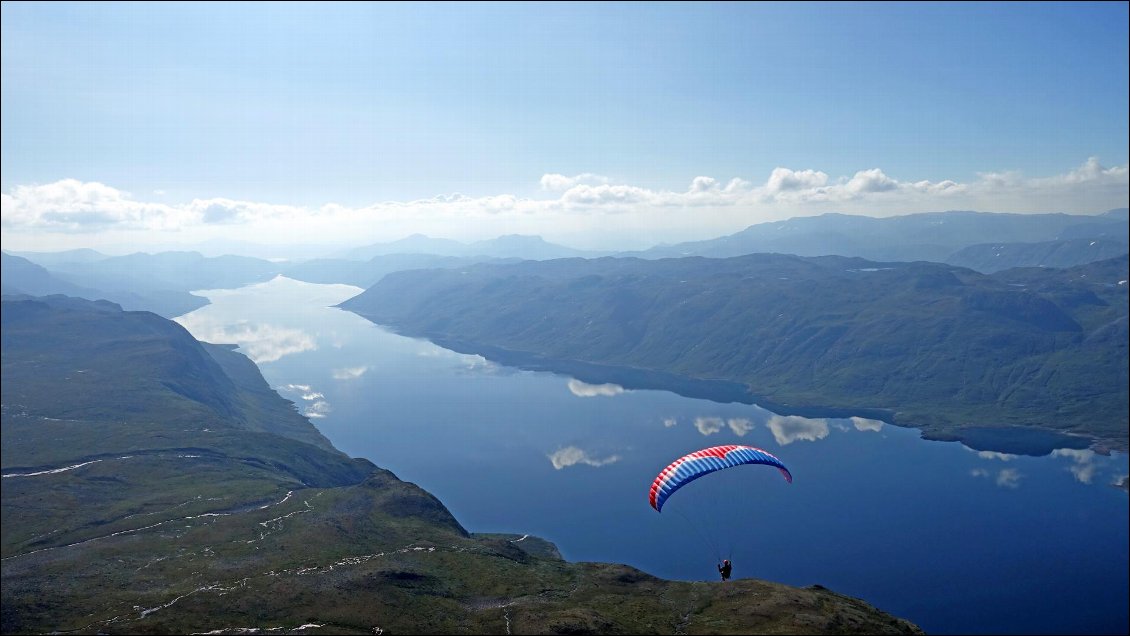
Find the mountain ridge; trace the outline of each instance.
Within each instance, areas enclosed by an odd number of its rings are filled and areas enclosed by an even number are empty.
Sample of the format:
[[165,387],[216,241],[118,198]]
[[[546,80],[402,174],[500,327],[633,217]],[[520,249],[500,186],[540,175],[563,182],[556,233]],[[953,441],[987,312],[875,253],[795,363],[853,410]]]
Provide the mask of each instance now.
[[1127,372],[1125,256],[1065,270],[1017,269],[990,275],[937,263],[874,262],[859,258],[757,254],[727,259],[702,258],[561,260],[396,273],[339,306],[410,335],[463,343],[465,350],[508,351],[535,357],[551,368],[554,360],[667,373],[700,380],[724,380],[743,384],[757,397],[787,408],[865,409],[892,413],[893,422],[918,428],[939,439],[959,439],[963,426],[1037,426],[1094,439],[1099,449],[1126,449]]

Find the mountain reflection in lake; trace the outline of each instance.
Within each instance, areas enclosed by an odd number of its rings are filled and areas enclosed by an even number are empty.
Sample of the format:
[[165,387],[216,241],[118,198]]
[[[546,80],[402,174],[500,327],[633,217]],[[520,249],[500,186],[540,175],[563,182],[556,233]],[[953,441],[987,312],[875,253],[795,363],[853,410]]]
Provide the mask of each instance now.
[[[716,559],[732,558],[735,577],[756,577],[798,586],[820,584],[917,623],[929,633],[1128,633],[1129,558],[1127,493],[1111,485],[1128,474],[1127,455],[1101,456],[1088,450],[1062,449],[1041,457],[972,450],[959,444],[922,441],[918,433],[868,418],[813,418],[775,414],[754,405],[687,398],[664,390],[632,390],[613,382],[592,383],[546,372],[523,371],[398,335],[332,306],[362,291],[354,286],[305,284],[282,278],[237,290],[202,291],[213,303],[177,319],[199,339],[235,343],[258,364],[268,382],[291,401],[344,453],[367,458],[438,496],[469,531],[531,533],[555,542],[567,560],[622,562],[664,578],[714,581]],[[779,457],[791,470],[795,482],[787,485],[776,470],[761,466],[735,468],[696,481],[673,495],[660,515],[647,504],[648,489],[654,476],[673,459],[698,448],[731,443],[759,446]]]

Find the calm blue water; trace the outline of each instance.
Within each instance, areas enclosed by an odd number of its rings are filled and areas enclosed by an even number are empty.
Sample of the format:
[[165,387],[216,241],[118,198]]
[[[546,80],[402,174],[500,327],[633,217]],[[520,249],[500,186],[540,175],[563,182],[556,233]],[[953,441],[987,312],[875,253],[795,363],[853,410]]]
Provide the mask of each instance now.
[[[664,578],[713,581],[718,557],[732,558],[735,578],[753,577],[799,586],[820,584],[916,622],[929,633],[1127,633],[1130,566],[1127,494],[1110,484],[1128,473],[1128,458],[1066,449],[1041,458],[972,451],[959,444],[922,441],[917,432],[872,420],[783,417],[752,405],[691,399],[668,392],[586,384],[566,376],[513,369],[393,333],[331,306],[362,291],[344,285],[314,285],[281,278],[238,290],[202,291],[213,303],[178,319],[200,340],[236,344],[257,363],[270,384],[299,407],[341,451],[369,459],[438,496],[469,531],[530,533],[554,541],[567,560],[622,562]],[[686,452],[730,442],[758,446],[780,457],[795,479],[788,485],[774,468],[759,466],[739,467],[700,479],[673,495],[659,515],[646,502],[650,482],[663,467]]]

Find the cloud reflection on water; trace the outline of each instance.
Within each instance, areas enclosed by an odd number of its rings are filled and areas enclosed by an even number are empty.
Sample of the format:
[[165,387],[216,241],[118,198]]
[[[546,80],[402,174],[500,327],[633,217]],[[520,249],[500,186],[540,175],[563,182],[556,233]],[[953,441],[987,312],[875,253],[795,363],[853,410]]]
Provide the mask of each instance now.
[[[1056,449],[1051,452],[1051,457],[1059,457],[1066,458],[1072,462],[1068,469],[1077,481],[1083,484],[1092,484],[1098,467],[1095,462],[1096,453],[1088,449]],[[1018,459],[1019,455],[990,451],[971,451],[976,453],[979,458],[990,460],[997,460],[1006,462]],[[1010,473],[997,476],[997,484],[1009,487],[1016,487],[1021,474],[1014,469],[1009,469]],[[975,472],[974,476],[988,476],[988,471]]]
[[1018,458],[1018,455],[993,451],[972,451],[976,452],[977,456],[983,459],[1004,461],[1007,462]]
[[242,352],[257,364],[277,361],[284,356],[318,349],[315,337],[300,329],[242,320],[232,323],[225,323],[217,321],[206,314],[194,312],[175,319],[199,340],[219,344],[236,343]]
[[743,436],[751,430],[753,429],[754,425],[751,420],[744,418],[732,418],[727,420],[727,424],[730,428],[732,432],[739,436]]
[[715,417],[697,417],[694,422],[695,428],[704,436],[710,435],[721,431],[724,426],[723,418]]
[[855,428],[860,431],[867,431],[878,432],[883,428],[884,422],[877,420],[853,416],[849,418]]
[[619,395],[625,392],[625,389],[619,385],[610,383],[596,385],[583,382],[574,378],[570,378],[568,382],[568,387],[571,393],[578,397],[592,397],[605,396],[609,397]]
[[566,467],[582,464],[597,467],[615,463],[622,458],[618,455],[613,455],[603,458],[595,458],[590,456],[586,451],[574,446],[569,446],[560,449],[548,455],[547,456],[556,470],[560,470]]
[[299,398],[307,403],[303,408],[298,408],[302,415],[308,418],[317,419],[326,417],[332,410],[330,403],[324,399],[324,393],[315,391],[311,385],[291,383],[281,386],[279,390],[290,393],[297,393]]
[[[1018,469],[1006,468],[1000,470],[997,474],[994,481],[997,486],[1015,489],[1019,487],[1019,482],[1022,476]],[[993,471],[982,468],[975,468],[970,471],[971,476],[978,477],[992,478]]]
[[332,370],[332,378],[339,380],[347,380],[356,379],[362,376],[369,368],[368,366],[358,366],[360,367],[355,367],[336,369]]
[[430,358],[451,359],[457,361],[461,370],[478,373],[495,373],[510,374],[517,370],[497,364],[478,354],[466,354],[443,348],[428,341],[419,341],[421,347],[416,351],[416,355],[423,358]]
[[772,415],[766,424],[773,434],[778,444],[786,445],[798,440],[809,441],[816,441],[827,437],[829,433],[829,426],[827,420],[822,418],[818,419],[807,418],[794,415],[790,416]]
[[997,485],[1002,487],[1015,488],[1019,487],[1019,482],[1021,475],[1018,470],[1009,468],[1000,470],[997,477],[996,482]]
[[1093,480],[1096,469],[1094,461],[1096,455],[1095,452],[1088,449],[1057,449],[1052,451],[1052,457],[1065,457],[1071,459],[1073,464],[1069,469],[1072,473],[1077,481],[1086,484],[1091,484]]
[[309,405],[302,413],[305,416],[309,418],[323,418],[332,411],[332,409],[329,403],[323,400],[318,400]]
[[[739,436],[743,436],[754,428],[754,423],[750,420],[746,418],[734,418],[724,419],[720,417],[697,417],[694,422],[694,426],[702,435],[707,436],[721,431],[727,427],[735,434]],[[664,425],[668,427],[676,425],[676,421],[672,418],[664,421]]]

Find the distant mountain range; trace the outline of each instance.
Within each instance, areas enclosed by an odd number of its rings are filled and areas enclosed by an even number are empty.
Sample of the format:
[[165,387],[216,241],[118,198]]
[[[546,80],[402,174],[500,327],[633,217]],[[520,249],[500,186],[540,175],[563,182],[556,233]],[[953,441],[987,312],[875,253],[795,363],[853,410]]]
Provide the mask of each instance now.
[[14,295],[21,294],[44,295],[59,294],[88,297],[99,292],[61,279],[43,267],[24,258],[0,252],[0,285],[3,295]]
[[972,245],[961,249],[949,255],[944,261],[948,264],[969,268],[984,273],[993,273],[1019,267],[1065,268],[1118,257],[1128,253],[1127,242],[1101,238],[1079,238],[1030,243],[996,243]]
[[758,254],[724,259],[686,258],[653,260],[614,258],[473,265],[455,270],[419,270],[394,273],[341,306],[378,323],[455,348],[513,362],[576,370],[577,363],[742,383],[767,409],[790,412],[816,407],[881,410],[892,422],[921,428],[939,440],[961,438],[964,427],[1032,427],[1079,435],[1102,448],[1127,449],[1128,402],[1127,256],[1065,269],[1016,268],[989,275],[934,262],[878,262],[855,258]]
[[4,253],[4,289],[36,295],[61,293],[114,301],[131,310],[150,310],[167,317],[179,316],[208,302],[190,291],[238,287],[283,275],[308,282],[348,284],[367,288],[389,273],[413,269],[461,267],[476,262],[636,256],[649,259],[689,256],[720,258],[756,253],[785,253],[805,256],[836,255],[861,257],[879,261],[939,261],[990,273],[1016,267],[1071,267],[1128,253],[1130,217],[1126,208],[1092,216],[1057,214],[998,214],[971,212],[947,212],[883,218],[829,214],[754,225],[732,235],[711,240],[656,247],[646,251],[614,254],[579,250],[547,242],[538,236],[510,235],[468,244],[416,234],[401,240],[347,250],[337,257],[285,262],[238,256],[206,257],[196,252],[168,252],[108,256],[89,249],[52,253],[38,252]]
[[357,260],[367,260],[373,257],[395,254],[430,254],[455,257],[497,258],[508,259],[541,260],[578,257],[589,258],[609,255],[609,252],[586,251],[547,242],[540,236],[522,235],[510,235],[469,243],[464,243],[448,239],[431,238],[421,234],[415,234],[403,239],[356,248],[343,253],[342,258]]
[[207,304],[207,299],[188,293],[195,290],[238,287],[272,278],[279,269],[278,265],[264,260],[233,256],[207,258],[195,252],[165,252],[157,254],[140,253],[123,256],[104,256],[92,250],[75,250],[61,253],[29,253],[30,257],[39,260],[39,265],[24,257],[2,253],[2,294],[23,294],[36,295],[67,294],[94,300],[105,299],[119,304],[129,310],[147,310],[166,317],[175,317]]
[[363,459],[348,459],[268,386],[249,359],[225,346],[201,344],[177,324],[146,312],[128,312],[111,303],[57,296],[5,298],[0,316],[0,459],[4,484],[0,494],[0,546],[2,550],[0,629],[3,633],[303,633],[307,630],[339,634],[404,633],[647,633],[679,626],[737,633],[842,633],[846,624],[867,634],[923,633],[915,625],[817,585],[802,589],[749,578],[717,584],[663,581],[625,565],[565,562],[551,542],[524,535],[470,535],[434,496]]
[[[561,258],[637,257],[650,259],[695,256],[722,258],[757,253],[778,253],[811,256],[835,255],[856,256],[879,261],[936,261],[971,267],[992,267],[984,273],[1016,267],[1040,266],[1067,267],[1128,253],[1130,210],[1122,208],[1095,215],[1041,214],[1008,214],[958,211],[915,214],[882,218],[834,213],[752,225],[738,233],[714,239],[659,246],[647,250],[630,252],[603,252],[579,250],[547,242],[537,236],[512,235],[468,244],[416,234],[401,240],[353,249],[339,255],[346,260],[362,260],[393,254],[430,254],[454,257],[503,258],[546,260]],[[999,255],[987,262],[975,256],[976,250],[992,250]],[[1097,241],[1102,247],[1090,250],[1080,249],[1084,242]]]
[[[881,218],[854,215],[828,214],[753,225],[737,233],[715,239],[655,247],[644,251],[619,254],[644,258],[667,258],[687,256],[703,256],[721,258],[757,253],[778,253],[805,256],[839,255],[860,257],[878,261],[923,261],[945,262],[958,251],[971,246],[986,244],[1043,243],[1073,239],[1099,239],[1116,244],[1127,245],[1130,210],[1122,207],[1099,215],[1038,214],[1008,214],[958,211],[913,214]],[[1016,261],[993,271],[1014,266],[1030,266],[1038,263]]]
[[480,262],[495,261],[504,262],[518,259],[497,259],[490,257],[471,257],[449,256],[421,253],[395,253],[384,255],[377,255],[366,261],[342,259],[315,259],[287,266],[279,270],[282,275],[305,282],[330,284],[334,283],[345,284],[366,288],[376,283],[388,273],[412,269],[457,268]]

